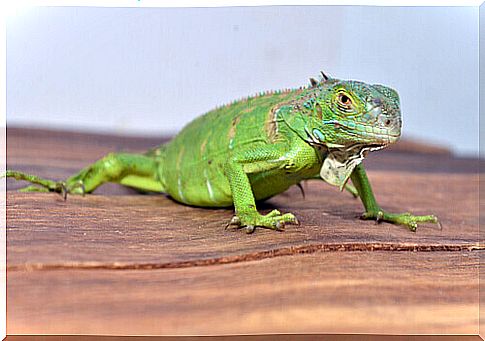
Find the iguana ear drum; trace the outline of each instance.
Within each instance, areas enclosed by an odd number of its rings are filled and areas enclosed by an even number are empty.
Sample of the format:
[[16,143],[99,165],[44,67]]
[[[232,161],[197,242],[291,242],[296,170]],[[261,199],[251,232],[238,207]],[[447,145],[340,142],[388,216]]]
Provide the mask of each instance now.
[[316,103],[314,109],[316,113],[319,120],[322,120],[323,118],[323,111],[321,106],[320,103]]

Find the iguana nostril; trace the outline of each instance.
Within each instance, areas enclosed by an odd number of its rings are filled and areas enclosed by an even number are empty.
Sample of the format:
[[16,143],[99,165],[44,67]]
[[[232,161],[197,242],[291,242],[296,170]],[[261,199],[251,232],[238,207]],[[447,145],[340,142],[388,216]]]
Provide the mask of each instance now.
[[379,106],[380,105],[382,104],[382,100],[379,98],[374,98],[373,101],[374,104]]
[[386,119],[384,123],[385,123],[386,126],[389,126],[391,124],[391,120],[390,119]]

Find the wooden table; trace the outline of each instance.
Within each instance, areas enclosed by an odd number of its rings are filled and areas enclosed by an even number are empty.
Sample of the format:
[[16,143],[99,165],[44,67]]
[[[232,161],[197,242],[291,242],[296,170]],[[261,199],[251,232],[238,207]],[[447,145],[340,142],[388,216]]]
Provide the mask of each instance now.
[[[456,333],[477,334],[479,325],[479,230],[479,160],[455,158],[443,149],[402,142],[391,149],[371,154],[365,162],[378,199],[384,208],[394,211],[409,210],[417,214],[433,213],[439,216],[444,226],[442,232],[435,225],[423,224],[415,234],[402,227],[356,219],[362,211],[361,202],[319,181],[305,183],[306,199],[296,187],[259,206],[264,213],[274,208],[295,213],[301,222],[301,226],[290,226],[282,233],[261,229],[250,235],[241,230],[224,230],[224,225],[232,216],[232,210],[194,208],[181,205],[162,195],[143,195],[116,185],[107,185],[87,197],[71,196],[64,202],[60,195],[48,193],[25,194],[12,191],[23,184],[9,180],[7,197],[8,285],[7,333],[12,334],[159,334],[170,335],[264,333],[382,333],[391,334]],[[7,133],[8,167],[56,179],[64,178],[111,151],[142,151],[157,144],[161,140],[9,128]]]

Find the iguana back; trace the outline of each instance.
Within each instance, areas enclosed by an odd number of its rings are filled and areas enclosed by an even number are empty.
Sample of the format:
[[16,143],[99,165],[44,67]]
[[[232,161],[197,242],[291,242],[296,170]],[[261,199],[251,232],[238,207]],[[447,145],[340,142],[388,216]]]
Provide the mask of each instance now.
[[200,206],[233,206],[231,190],[223,169],[224,163],[235,151],[239,151],[246,146],[251,146],[256,152],[259,146],[272,143],[271,136],[268,132],[273,124],[271,114],[272,108],[295,99],[303,91],[299,89],[285,91],[273,92],[243,99],[218,108],[199,117],[187,125],[175,138],[165,145],[161,146],[161,152],[159,176],[166,192],[178,201],[188,204]]

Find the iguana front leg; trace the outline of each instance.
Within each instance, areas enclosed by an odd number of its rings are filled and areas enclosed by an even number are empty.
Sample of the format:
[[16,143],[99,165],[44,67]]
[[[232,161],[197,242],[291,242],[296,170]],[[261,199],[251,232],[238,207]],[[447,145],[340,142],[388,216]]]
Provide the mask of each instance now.
[[375,198],[364,168],[362,164],[359,164],[354,170],[351,175],[351,179],[358,192],[363,204],[365,208],[365,212],[362,216],[362,219],[374,219],[378,222],[383,221],[406,226],[412,231],[416,231],[417,224],[421,222],[428,222],[440,224],[436,216],[432,215],[426,215],[418,216],[407,213],[396,214],[385,212],[378,204]]
[[282,231],[286,223],[291,223],[298,224],[298,221],[294,215],[290,213],[282,214],[277,210],[272,211],[266,215],[261,215],[257,210],[254,196],[249,179],[248,174],[268,171],[282,166],[284,162],[281,151],[278,147],[272,145],[265,148],[256,149],[244,152],[234,156],[225,164],[225,174],[229,182],[232,194],[235,211],[235,216],[227,226],[234,225],[241,227],[246,227],[246,233],[252,233],[257,226]]

